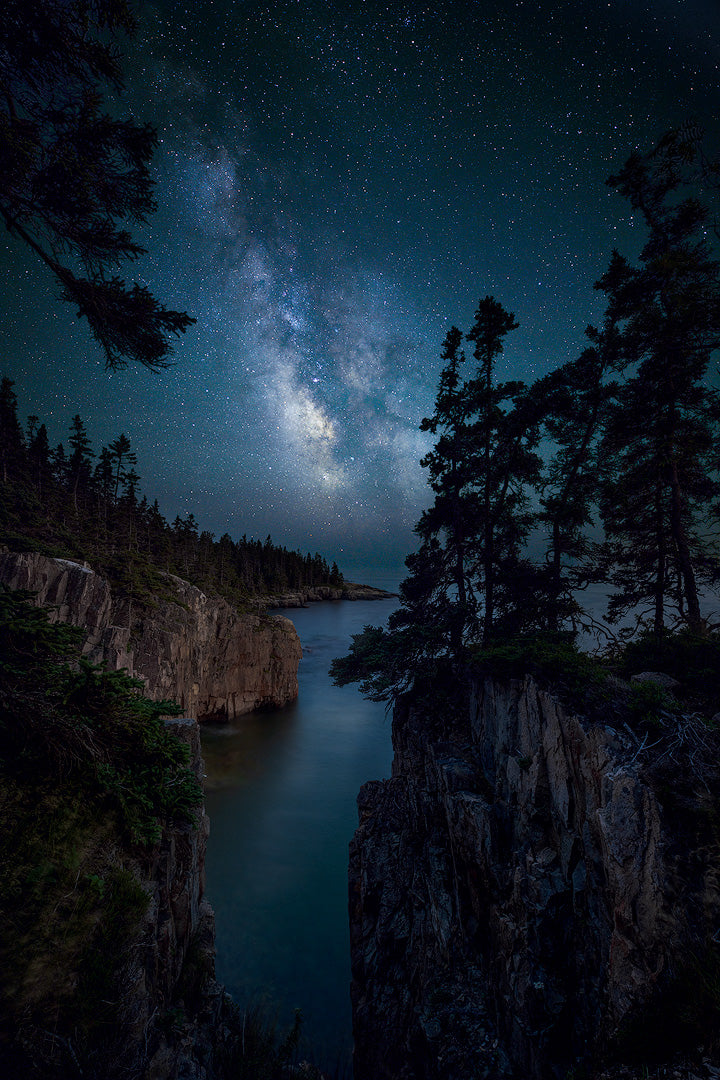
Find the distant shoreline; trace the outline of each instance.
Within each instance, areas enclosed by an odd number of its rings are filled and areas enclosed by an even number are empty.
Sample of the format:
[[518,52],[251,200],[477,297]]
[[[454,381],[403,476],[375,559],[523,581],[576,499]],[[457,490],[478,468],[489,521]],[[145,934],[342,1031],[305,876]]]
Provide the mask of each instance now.
[[349,582],[345,582],[340,586],[332,586],[326,585],[297,590],[290,592],[266,597],[258,598],[254,601],[270,609],[307,607],[314,603],[326,602],[393,599],[398,598],[398,593],[388,591],[377,587]]

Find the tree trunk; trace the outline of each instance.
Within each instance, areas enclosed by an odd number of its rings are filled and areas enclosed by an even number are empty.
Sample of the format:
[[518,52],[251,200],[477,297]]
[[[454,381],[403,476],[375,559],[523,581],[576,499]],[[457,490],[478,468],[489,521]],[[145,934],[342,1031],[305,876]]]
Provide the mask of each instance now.
[[664,600],[666,585],[666,544],[665,531],[663,525],[663,494],[661,477],[658,475],[656,479],[655,502],[655,520],[657,555],[657,563],[655,581],[655,607],[653,629],[655,637],[659,639],[662,635],[664,628]]
[[468,618],[467,603],[467,593],[464,563],[464,539],[461,514],[458,494],[456,492],[455,503],[453,510],[453,542],[455,550],[455,582],[459,612],[459,618],[453,620],[451,628],[451,647],[455,657],[459,656],[463,643],[464,634]]
[[553,522],[552,559],[551,579],[549,584],[548,615],[547,621],[548,629],[556,633],[559,629],[559,598],[561,587],[561,575],[562,571],[560,526],[557,516]]
[[698,634],[702,633],[702,624],[697,587],[687,535],[682,519],[683,499],[677,468],[677,462],[673,460],[671,474],[671,530],[676,549],[685,598],[687,602],[687,624],[692,632]]
[[492,522],[488,522],[485,532],[485,548],[483,557],[485,580],[485,605],[483,625],[483,644],[487,646],[491,641],[494,616],[494,578],[493,561],[494,551]]

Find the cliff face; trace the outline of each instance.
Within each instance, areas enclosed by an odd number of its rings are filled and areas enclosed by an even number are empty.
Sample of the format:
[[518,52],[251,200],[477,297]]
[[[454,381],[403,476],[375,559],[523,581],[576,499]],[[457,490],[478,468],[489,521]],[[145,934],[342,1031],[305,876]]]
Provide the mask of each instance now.
[[365,785],[359,797],[360,825],[351,846],[350,897],[356,1080],[461,1080],[466,1077],[565,1077],[572,1066],[590,1067],[611,1050],[621,1060],[640,1023],[650,1042],[668,1036],[667,1025],[680,1025],[676,995],[716,969],[717,955],[707,947],[720,916],[718,839],[710,795],[689,766],[683,783],[671,754],[671,779],[647,767],[647,757],[634,735],[578,720],[529,679],[500,684],[489,679],[475,685],[469,714],[454,723],[398,707],[393,724],[395,755],[391,780]]
[[[56,969],[53,950],[44,947],[45,931],[39,923],[34,933],[38,943],[21,975],[28,1006],[17,1011],[21,1021],[0,1029],[0,1073],[59,1080],[82,1075],[94,1080],[228,1080],[244,1041],[235,1006],[214,979],[214,916],[204,894],[208,819],[202,807],[188,824],[165,822],[159,842],[150,850],[129,844],[112,816],[77,825],[68,842],[71,855],[44,833],[38,843],[65,873],[64,859],[78,859],[75,889],[61,899],[75,910],[95,902],[88,881],[113,908],[110,938],[95,933],[106,912],[102,905],[77,925]],[[283,705],[297,696],[300,643],[292,623],[281,617],[264,618],[238,613],[222,600],[211,600],[190,584],[168,575],[166,595],[134,613],[128,603],[114,598],[107,581],[86,566],[33,554],[0,553],[0,583],[35,594],[36,604],[53,608],[49,619],[82,627],[85,637],[83,652],[87,657],[140,678],[153,700],[175,699],[187,713],[184,719],[165,722],[188,747],[190,764],[199,780],[203,777],[198,720],[229,720],[252,709]],[[99,971],[110,989],[87,1020],[86,988]],[[58,802],[72,806],[68,825],[58,813],[58,833],[73,826],[77,795],[63,791],[63,776],[57,778]],[[35,969],[58,976],[33,981]],[[25,806],[10,780],[16,803]]]
[[291,621],[278,616],[265,618],[239,613],[221,599],[207,598],[199,589],[172,575],[167,575],[168,590],[175,594],[172,600],[158,598],[151,611],[134,612],[128,602],[113,598],[108,582],[86,566],[66,560],[47,558],[36,553],[0,553],[0,582],[13,589],[26,589],[35,594],[37,603],[58,608],[52,618],[84,628],[86,635],[84,653],[94,662],[104,661],[113,669],[123,668],[145,683],[146,693],[154,700],[171,698],[180,705],[185,715],[200,720],[228,721],[255,709],[282,706],[297,698],[297,671],[302,649]]
[[[167,828],[155,851],[132,869],[149,899],[148,909],[134,947],[129,952],[120,1015],[125,1038],[126,1059],[113,1062],[118,1074],[127,1074],[154,1080],[170,1080],[182,1074],[188,1080],[209,1080],[216,1074],[212,1064],[220,1043],[210,1030],[221,1019],[224,1006],[223,990],[214,982],[214,914],[205,896],[205,854],[210,825],[203,806],[197,813],[197,823]],[[166,721],[176,735],[189,746],[191,764],[199,779],[203,774],[198,724],[188,718]],[[167,1015],[173,1016],[174,1026],[167,1025]]]
[[[205,897],[205,857],[209,822],[202,806],[180,821],[165,820],[157,843],[149,848],[131,843],[112,812],[106,814],[100,802],[89,816],[85,805],[74,819],[78,791],[57,775],[50,794],[51,778],[41,774],[40,780],[19,760],[12,781],[3,776],[3,805],[22,850],[25,836],[33,834],[29,857],[13,851],[12,835],[3,847],[5,873],[21,885],[23,895],[9,899],[6,888],[0,898],[4,922],[0,1028],[0,1076],[36,1080],[212,1080],[226,1080],[223,1065],[230,1003],[214,979],[214,915]],[[203,774],[198,723],[194,719],[166,720],[166,725],[189,749],[189,763],[199,780]],[[35,861],[53,871],[45,880],[46,900],[39,899]],[[18,921],[17,903],[35,912],[36,922]],[[37,808],[42,824],[38,832],[23,817]],[[18,944],[8,937],[8,926],[22,926]],[[17,798],[24,785],[27,797]]]

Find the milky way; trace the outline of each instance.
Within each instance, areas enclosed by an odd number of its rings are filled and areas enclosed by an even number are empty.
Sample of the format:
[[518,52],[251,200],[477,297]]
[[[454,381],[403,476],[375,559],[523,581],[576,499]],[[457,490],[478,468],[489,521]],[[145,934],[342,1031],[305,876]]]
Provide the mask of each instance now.
[[199,319],[176,349],[176,367],[158,376],[134,369],[107,376],[99,352],[41,269],[3,237],[2,371],[14,378],[22,409],[47,420],[52,440],[66,439],[71,417],[79,411],[97,447],[125,431],[137,452],[143,488],[168,517],[193,511],[202,527],[321,551],[342,565],[365,553],[370,561],[393,560],[412,546],[411,528],[427,499],[418,422],[433,409],[442,340],[449,325],[469,326],[478,297],[493,293],[521,322],[507,343],[503,374],[530,380],[582,350],[585,325],[602,315],[594,285],[615,246],[632,258],[642,238],[627,207],[603,182],[634,149],[647,150],[669,125],[698,116],[716,147],[719,105],[720,17],[716,4],[673,0],[659,2],[414,4],[221,2],[141,6],[139,38],[124,46],[128,86],[123,106],[157,125],[161,141],[155,162],[159,208],[142,236],[149,251],[135,271],[170,306],[186,309]]

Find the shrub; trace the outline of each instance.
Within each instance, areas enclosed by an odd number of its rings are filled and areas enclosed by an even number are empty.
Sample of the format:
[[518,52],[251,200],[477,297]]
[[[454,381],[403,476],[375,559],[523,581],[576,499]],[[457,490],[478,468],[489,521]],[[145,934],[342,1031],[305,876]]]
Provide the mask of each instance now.
[[684,630],[677,633],[665,632],[660,636],[647,633],[628,643],[614,660],[620,673],[628,677],[632,674],[648,670],[659,671],[672,676],[681,682],[681,694],[691,705],[711,716],[720,709],[720,633],[715,632],[702,637]]
[[605,689],[609,669],[604,663],[579,651],[570,636],[546,634],[515,638],[472,650],[471,663],[474,672],[505,678],[519,678],[529,674],[573,708],[580,709],[591,707],[608,694]]
[[47,1065],[48,1074],[67,1068],[69,1075],[105,1076],[113,1054],[123,1055],[122,989],[118,981],[127,964],[148,900],[134,870],[143,847],[156,843],[166,820],[192,822],[203,792],[188,765],[188,748],[166,727],[163,717],[179,710],[170,702],[151,702],[141,693],[141,685],[122,672],[109,671],[80,657],[78,635],[70,626],[48,624],[47,613],[28,604],[26,596],[0,589],[0,797],[4,818],[0,839],[0,951],[4,959],[0,973],[0,1072],[9,1075],[39,1075]]

